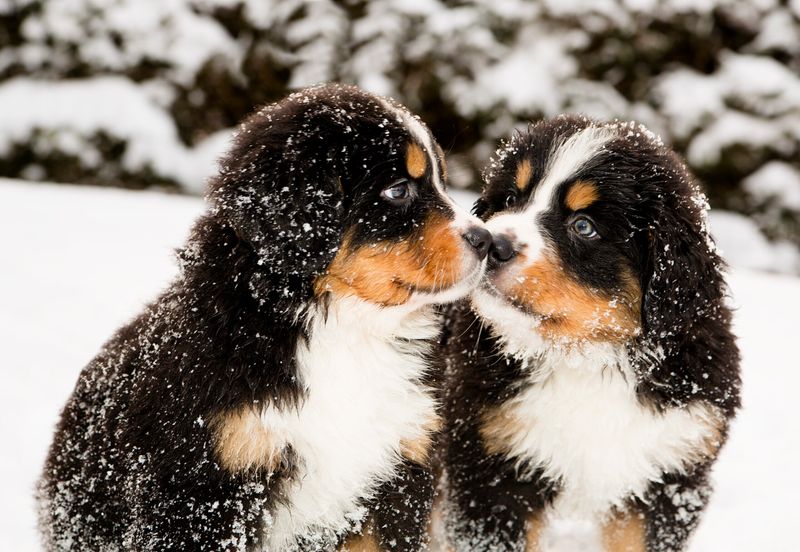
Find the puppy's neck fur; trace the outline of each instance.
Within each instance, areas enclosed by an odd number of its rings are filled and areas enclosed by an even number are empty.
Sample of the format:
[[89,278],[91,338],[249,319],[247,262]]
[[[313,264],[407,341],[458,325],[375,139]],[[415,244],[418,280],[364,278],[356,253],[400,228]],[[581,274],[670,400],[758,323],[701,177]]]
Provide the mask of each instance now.
[[286,447],[291,447],[298,459],[299,473],[280,490],[286,499],[272,514],[268,549],[291,550],[295,535],[317,535],[321,546],[364,521],[364,504],[382,483],[392,477],[403,453],[403,443],[425,439],[436,416],[436,401],[424,381],[428,367],[427,354],[440,328],[433,307],[410,310],[402,308],[380,308],[357,298],[333,298],[324,305],[311,307],[306,314],[308,339],[299,344],[297,350],[298,376],[304,397],[296,409],[285,410],[266,408],[261,421]]
[[541,472],[542,476],[558,484],[559,492],[551,507],[554,516],[602,519],[614,508],[624,509],[631,496],[642,499],[651,481],[656,481],[665,473],[684,473],[687,468],[712,454],[720,438],[720,413],[712,405],[697,400],[685,408],[657,409],[637,392],[638,379],[625,344],[588,342],[564,344],[548,342],[532,332],[526,343],[520,331],[502,334],[490,323],[491,330],[499,336],[501,351],[521,362],[526,374],[517,393],[485,417],[482,431],[490,449],[514,461],[521,473]]
[[420,306],[412,304],[389,307],[384,307],[349,296],[343,297],[332,296],[326,302],[313,305],[304,313],[310,341],[344,328],[348,330],[337,337],[345,342],[359,341],[359,348],[362,340],[395,341],[411,341],[423,346],[429,346],[429,341],[435,338],[440,330],[438,320],[433,305]]

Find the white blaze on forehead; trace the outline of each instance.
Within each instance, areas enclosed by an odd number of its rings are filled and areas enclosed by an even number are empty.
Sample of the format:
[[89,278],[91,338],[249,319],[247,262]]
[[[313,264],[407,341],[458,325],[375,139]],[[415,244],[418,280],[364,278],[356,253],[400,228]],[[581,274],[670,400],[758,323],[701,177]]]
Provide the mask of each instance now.
[[432,169],[433,182],[434,186],[441,194],[445,195],[439,166],[434,155],[434,147],[433,140],[430,133],[420,121],[410,113],[386,100],[382,100],[385,107],[397,116],[400,122],[406,127],[413,138],[422,145],[429,160],[430,165]]
[[544,236],[537,220],[538,215],[551,207],[558,187],[575,175],[592,160],[615,135],[614,128],[590,126],[554,144],[546,164],[543,176],[539,182],[525,210],[512,212],[501,213],[491,218],[487,223],[487,228],[494,233],[509,233],[515,237],[516,245],[526,256],[529,263],[534,262],[546,245]]
[[554,144],[545,168],[544,175],[536,189],[528,209],[528,214],[534,214],[544,211],[551,205],[558,186],[577,174],[580,170],[592,160],[615,135],[613,128],[590,126],[570,136],[565,141]]

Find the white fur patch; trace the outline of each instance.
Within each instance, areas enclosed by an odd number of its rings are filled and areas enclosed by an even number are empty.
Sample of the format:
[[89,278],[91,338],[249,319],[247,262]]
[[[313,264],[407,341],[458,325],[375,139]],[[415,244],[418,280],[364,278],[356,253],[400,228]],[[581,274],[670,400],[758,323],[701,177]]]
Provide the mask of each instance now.
[[505,351],[510,355],[521,359],[535,357],[544,349],[550,345],[538,332],[541,320],[522,311],[503,299],[482,288],[478,288],[471,294],[471,303],[476,312],[494,329],[494,333],[499,337]]
[[575,175],[600,152],[607,142],[615,136],[616,132],[612,128],[606,127],[590,126],[569,136],[565,141],[555,144],[547,163],[543,177],[535,191],[531,205],[535,211],[540,211],[549,207],[552,203],[556,188]]
[[299,473],[281,489],[288,500],[273,512],[266,550],[274,552],[290,546],[296,536],[318,533],[341,533],[360,523],[365,514],[362,505],[380,483],[391,477],[400,459],[400,441],[424,436],[424,427],[434,413],[435,403],[431,393],[418,381],[427,369],[421,354],[438,332],[438,321],[429,309],[423,309],[410,314],[405,308],[383,309],[352,298],[334,300],[325,318],[320,310],[309,315],[310,343],[298,347],[299,376],[309,396],[297,410],[281,411],[271,408],[264,413],[263,422],[284,444],[292,447],[300,460]]
[[635,378],[621,349],[614,351],[609,344],[566,351],[553,350],[545,353],[541,365],[530,376],[532,385],[510,401],[504,410],[521,429],[508,444],[510,457],[531,468],[541,468],[547,478],[559,482],[562,488],[553,505],[554,517],[595,518],[608,512],[611,507],[624,505],[624,501],[631,496],[642,497],[651,482],[659,480],[664,473],[682,471],[698,459],[708,443],[715,439],[718,414],[709,404],[698,402],[686,408],[671,408],[661,414],[640,403],[635,392]]

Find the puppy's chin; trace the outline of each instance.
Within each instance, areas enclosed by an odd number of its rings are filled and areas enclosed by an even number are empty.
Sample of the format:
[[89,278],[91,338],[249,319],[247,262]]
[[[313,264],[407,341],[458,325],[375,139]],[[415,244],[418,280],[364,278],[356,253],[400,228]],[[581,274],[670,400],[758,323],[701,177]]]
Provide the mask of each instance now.
[[482,285],[476,288],[471,295],[471,303],[474,310],[494,331],[495,335],[502,336],[503,346],[506,353],[517,357],[530,357],[535,356],[548,346],[548,341],[540,334],[541,319],[520,309],[509,302],[493,288],[490,283],[484,281]]
[[476,257],[464,262],[466,266],[463,270],[464,277],[447,288],[434,290],[415,290],[407,305],[413,307],[421,307],[427,305],[450,303],[466,297],[476,290],[485,277],[487,263],[486,259],[480,260]]

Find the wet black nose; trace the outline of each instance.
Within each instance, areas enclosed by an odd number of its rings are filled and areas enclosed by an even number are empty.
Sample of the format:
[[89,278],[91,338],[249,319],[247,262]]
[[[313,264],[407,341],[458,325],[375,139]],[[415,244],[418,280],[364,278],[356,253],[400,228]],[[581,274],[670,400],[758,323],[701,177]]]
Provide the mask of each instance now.
[[487,254],[492,243],[492,236],[488,230],[477,226],[472,226],[461,236],[474,248],[480,259],[483,259]]
[[493,239],[489,255],[490,255],[490,260],[496,263],[503,263],[508,261],[514,257],[516,253],[514,250],[511,240],[504,236],[500,235],[495,235]]

